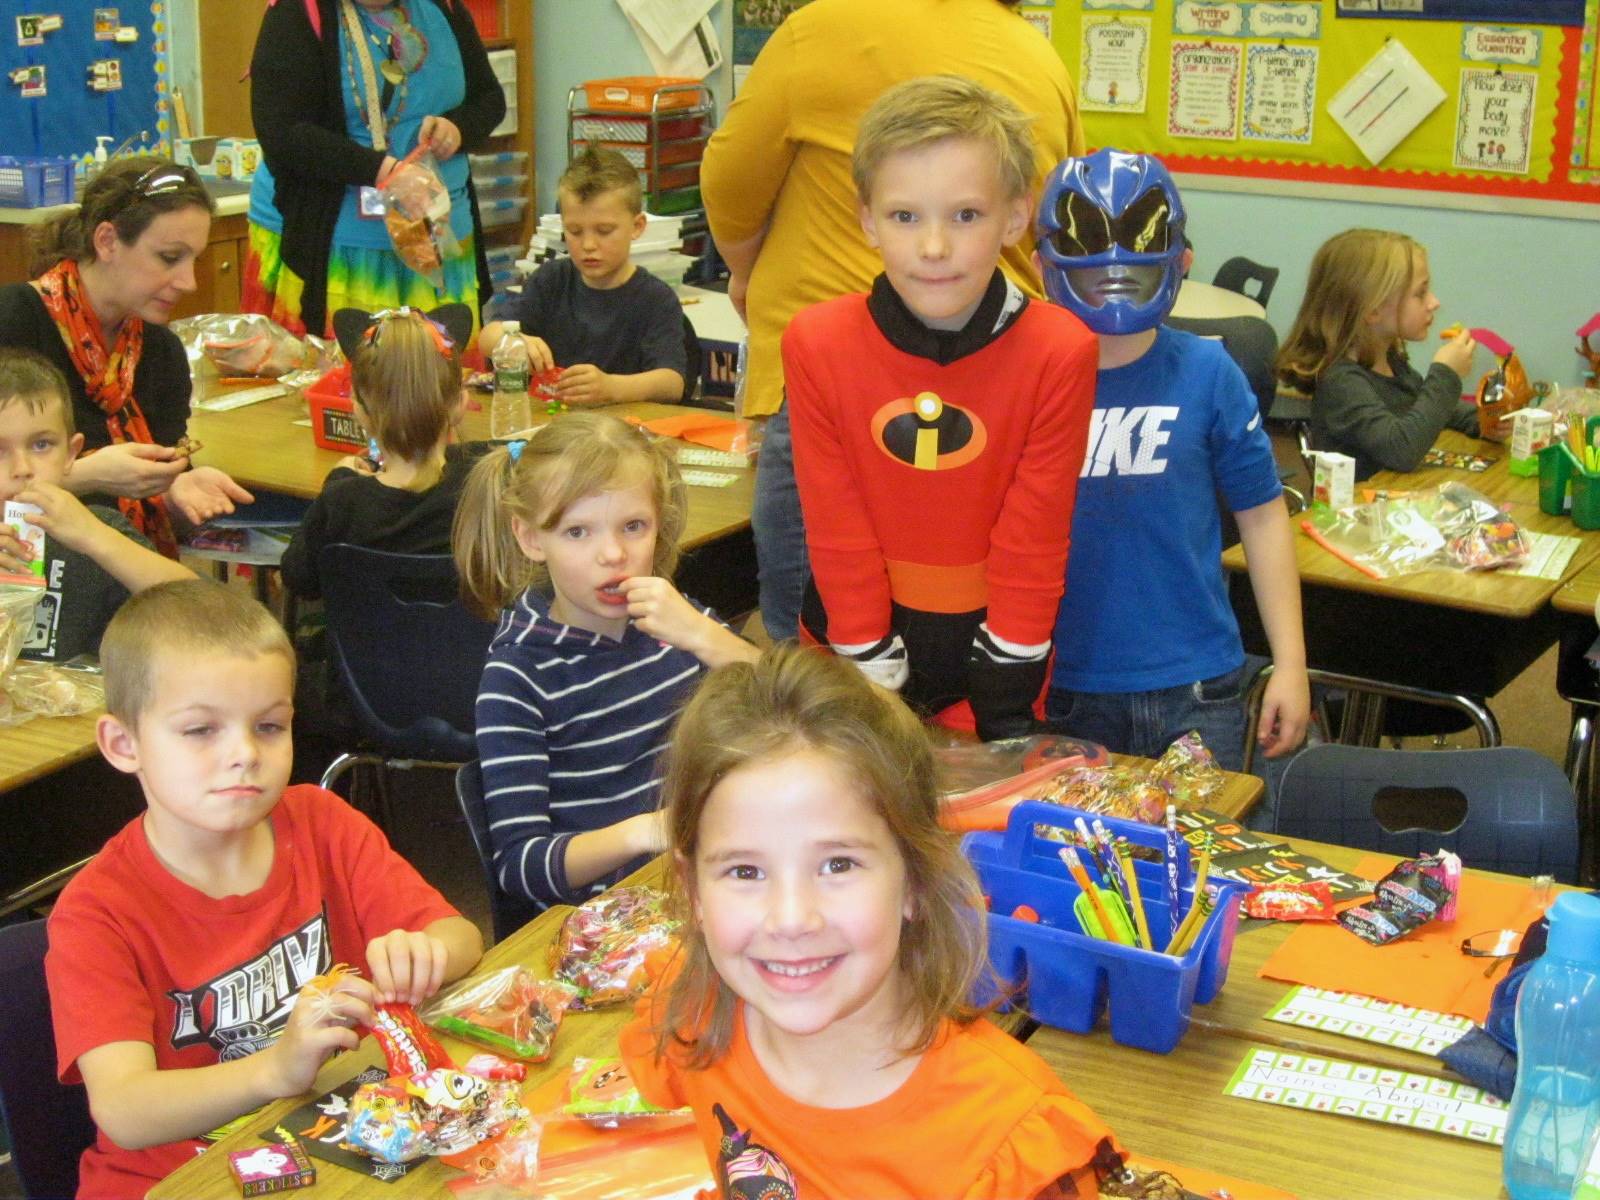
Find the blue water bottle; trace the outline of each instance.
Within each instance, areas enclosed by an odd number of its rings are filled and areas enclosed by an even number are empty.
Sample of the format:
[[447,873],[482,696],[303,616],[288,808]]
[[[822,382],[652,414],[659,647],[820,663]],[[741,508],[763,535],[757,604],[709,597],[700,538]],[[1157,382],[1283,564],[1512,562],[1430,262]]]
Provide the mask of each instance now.
[[1523,980],[1515,1011],[1518,1066],[1503,1155],[1503,1181],[1512,1200],[1569,1200],[1592,1122],[1600,1112],[1600,897],[1575,892],[1561,895],[1549,911],[1548,947]]

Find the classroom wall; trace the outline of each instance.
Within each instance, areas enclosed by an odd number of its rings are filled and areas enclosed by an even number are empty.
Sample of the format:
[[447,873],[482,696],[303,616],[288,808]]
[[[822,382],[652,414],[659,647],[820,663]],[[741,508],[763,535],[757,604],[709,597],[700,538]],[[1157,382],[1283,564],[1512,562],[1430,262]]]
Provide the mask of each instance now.
[[[590,79],[655,73],[629,22],[614,0],[532,0],[534,9],[537,202],[541,213],[554,211],[555,183],[567,163],[566,122],[568,93],[571,87]],[[707,80],[717,98],[719,114],[725,110],[730,94],[732,21],[730,0],[720,0],[710,14],[718,27],[726,65]]]
[[[1600,220],[1589,220],[1207,191],[1190,176],[1183,184],[1190,236],[1197,246],[1193,276],[1208,281],[1225,259],[1238,254],[1281,270],[1267,313],[1282,339],[1295,317],[1312,255],[1323,240],[1345,229],[1360,226],[1397,230],[1415,238],[1428,249],[1434,290],[1441,303],[1434,330],[1455,322],[1493,329],[1514,344],[1531,378],[1551,380],[1564,386],[1579,383],[1582,362],[1574,351],[1577,341],[1572,332],[1600,307]],[[1422,363],[1432,358],[1432,350],[1418,347],[1412,357]],[[1480,353],[1474,365],[1480,373],[1490,366],[1489,356]]]

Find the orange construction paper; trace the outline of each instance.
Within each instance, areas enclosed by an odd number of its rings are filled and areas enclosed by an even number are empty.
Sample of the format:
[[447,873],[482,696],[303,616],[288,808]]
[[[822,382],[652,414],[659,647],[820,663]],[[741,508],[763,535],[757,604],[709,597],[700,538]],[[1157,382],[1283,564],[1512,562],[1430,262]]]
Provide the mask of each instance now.
[[740,420],[703,413],[695,413],[645,420],[632,417],[625,419],[663,437],[671,437],[718,450],[743,452],[748,450],[749,436],[746,423]]
[[[1386,946],[1373,946],[1336,923],[1301,924],[1258,971],[1262,977],[1368,996],[1434,1011],[1456,1014],[1483,1024],[1487,1016],[1492,992],[1505,970],[1483,975],[1489,960],[1462,955],[1461,939],[1475,933],[1506,928],[1523,929],[1534,920],[1530,884],[1464,874],[1454,922],[1432,922]],[[1356,865],[1354,874],[1379,881],[1399,860],[1383,855],[1367,855]]]

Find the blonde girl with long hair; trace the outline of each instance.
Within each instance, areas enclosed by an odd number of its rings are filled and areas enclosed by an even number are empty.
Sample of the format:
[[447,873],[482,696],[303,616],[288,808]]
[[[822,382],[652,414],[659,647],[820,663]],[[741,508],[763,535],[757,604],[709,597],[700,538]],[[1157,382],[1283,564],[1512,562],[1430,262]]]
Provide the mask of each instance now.
[[495,448],[474,467],[457,513],[452,541],[464,595],[475,610],[498,621],[476,706],[477,736],[496,875],[502,890],[538,904],[573,903],[608,886],[665,846],[657,804],[657,759],[679,705],[706,668],[755,657],[755,651],[704,608],[685,599],[669,581],[685,521],[684,487],[669,446],[612,415],[576,410],[556,419],[529,440]]
[[1315,447],[1354,456],[1357,478],[1366,478],[1378,470],[1414,471],[1443,428],[1478,434],[1476,410],[1460,401],[1476,343],[1465,329],[1444,340],[1423,375],[1411,365],[1405,346],[1426,339],[1440,301],[1433,295],[1426,249],[1405,234],[1354,228],[1331,238],[1318,250],[1312,262],[1305,297],[1276,363],[1282,382],[1313,393],[1312,436]]

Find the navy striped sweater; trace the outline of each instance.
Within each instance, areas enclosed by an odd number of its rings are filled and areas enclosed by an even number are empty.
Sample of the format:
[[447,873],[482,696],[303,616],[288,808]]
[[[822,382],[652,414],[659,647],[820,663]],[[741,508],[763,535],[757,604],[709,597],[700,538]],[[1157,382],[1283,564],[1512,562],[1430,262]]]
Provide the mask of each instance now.
[[565,871],[566,846],[574,834],[599,829],[655,808],[658,800],[659,761],[672,720],[705,669],[692,654],[666,645],[629,625],[620,642],[550,619],[547,598],[530,589],[503,611],[482,677],[476,707],[477,739],[496,875],[502,889],[546,907],[558,903],[579,903],[642,865],[637,860],[588,885],[570,886]]

